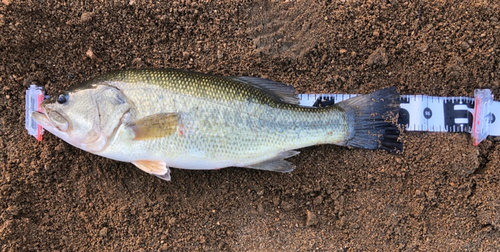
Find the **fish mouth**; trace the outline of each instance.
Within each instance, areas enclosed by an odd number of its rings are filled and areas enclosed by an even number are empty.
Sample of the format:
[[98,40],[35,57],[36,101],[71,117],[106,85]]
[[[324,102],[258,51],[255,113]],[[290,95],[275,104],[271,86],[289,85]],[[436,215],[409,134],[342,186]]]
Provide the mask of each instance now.
[[48,128],[55,127],[55,126],[51,121],[46,114],[38,111],[34,111],[31,115],[36,122],[44,128]]
[[59,113],[55,111],[50,110],[46,110],[45,105],[44,107],[42,103],[42,112],[36,111],[32,112],[32,116],[35,121],[44,128],[45,128],[51,132],[54,130],[65,132],[69,129],[69,124],[67,120]]
[[[55,124],[47,114],[43,112],[34,111],[33,113],[32,111],[32,116],[35,121],[46,130],[50,132],[56,136],[69,143],[78,147],[78,146],[73,143],[72,140],[67,132],[60,129],[57,124]],[[41,111],[44,111],[43,107]],[[54,113],[54,111],[51,112]]]

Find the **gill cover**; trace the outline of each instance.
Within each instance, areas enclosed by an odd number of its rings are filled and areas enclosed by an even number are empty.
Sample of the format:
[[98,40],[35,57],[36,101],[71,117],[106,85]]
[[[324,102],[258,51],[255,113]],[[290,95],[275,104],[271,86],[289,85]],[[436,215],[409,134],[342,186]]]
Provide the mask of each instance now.
[[128,111],[129,113],[131,107],[126,97],[121,90],[113,86],[105,85],[97,85],[97,87],[93,90],[92,95],[93,100],[97,108],[97,116],[94,127],[94,131],[97,140],[82,144],[82,148],[92,152],[98,152],[104,149],[108,141],[108,138],[112,136],[121,123],[122,118]]

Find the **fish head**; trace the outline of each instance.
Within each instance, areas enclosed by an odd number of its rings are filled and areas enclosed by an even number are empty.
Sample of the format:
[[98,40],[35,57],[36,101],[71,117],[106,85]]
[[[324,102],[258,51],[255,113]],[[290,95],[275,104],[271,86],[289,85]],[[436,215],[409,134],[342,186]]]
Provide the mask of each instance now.
[[79,88],[64,92],[41,103],[41,112],[33,112],[32,115],[37,123],[50,132],[65,141],[79,148],[93,153],[97,153],[103,150],[107,145],[109,138],[112,137],[122,122],[122,117],[129,112],[130,108],[126,98],[122,92],[115,87],[107,85],[92,85],[85,88]]

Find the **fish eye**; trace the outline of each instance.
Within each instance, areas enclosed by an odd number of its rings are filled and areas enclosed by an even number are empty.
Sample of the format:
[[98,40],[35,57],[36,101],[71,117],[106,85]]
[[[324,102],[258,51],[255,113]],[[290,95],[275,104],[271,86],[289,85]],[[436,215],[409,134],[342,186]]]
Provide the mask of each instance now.
[[60,94],[58,97],[57,101],[59,104],[63,104],[67,102],[67,97],[68,99],[67,95],[63,94]]

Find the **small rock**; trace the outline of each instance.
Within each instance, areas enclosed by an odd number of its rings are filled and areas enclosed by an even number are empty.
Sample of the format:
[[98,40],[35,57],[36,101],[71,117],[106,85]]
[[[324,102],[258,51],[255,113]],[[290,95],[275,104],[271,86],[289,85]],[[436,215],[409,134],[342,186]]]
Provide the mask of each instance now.
[[92,50],[92,48],[89,48],[87,52],[86,51],[86,56],[93,60],[98,62],[102,62],[102,60],[97,57]]
[[259,190],[256,192],[258,196],[263,196],[264,192],[264,190],[262,189],[260,190]]
[[281,203],[281,208],[286,211],[293,209],[293,205],[288,202],[284,201]]
[[102,237],[106,237],[108,233],[108,229],[107,227],[103,227],[99,232],[99,235]]
[[92,59],[94,59],[96,57],[93,52],[92,49],[93,48],[89,48],[86,53],[86,56]]
[[470,47],[470,46],[467,42],[463,41],[460,45],[461,50],[464,51],[468,50]]
[[20,211],[19,207],[15,206],[8,206],[7,209],[4,210],[9,214],[13,216],[17,216],[19,213],[19,209]]
[[0,27],[4,25],[5,23],[5,16],[2,14],[0,14]]
[[320,205],[323,201],[323,197],[321,196],[316,197],[313,201],[314,206],[315,205]]
[[12,0],[2,0],[2,3],[6,5],[10,5],[12,2]]
[[312,226],[317,224],[318,223],[317,216],[312,212],[308,210],[307,209],[307,213],[306,226]]
[[274,206],[278,206],[280,203],[280,198],[279,197],[275,197],[274,196],[273,201]]
[[347,50],[345,49],[340,49],[339,52],[341,54],[343,54],[347,52]]
[[93,13],[91,12],[84,12],[81,16],[81,22],[86,22],[91,20],[92,19]]
[[424,42],[424,43],[419,44],[418,46],[418,50],[421,52],[425,52],[427,51],[429,46],[428,44]]
[[140,68],[144,66],[144,63],[141,58],[134,58],[131,63],[134,66],[138,68]]
[[258,213],[262,213],[264,211],[263,206],[263,205],[259,203],[257,206],[257,211]]
[[159,251],[163,252],[170,251],[170,248],[168,243],[164,243],[159,249]]
[[377,49],[368,57],[366,64],[367,63],[368,66],[386,66],[388,63],[388,57],[387,57],[385,48],[381,47]]
[[446,66],[445,70],[446,76],[448,79],[452,80],[456,80],[460,78],[462,70],[464,64],[462,58],[457,56],[453,56]]

